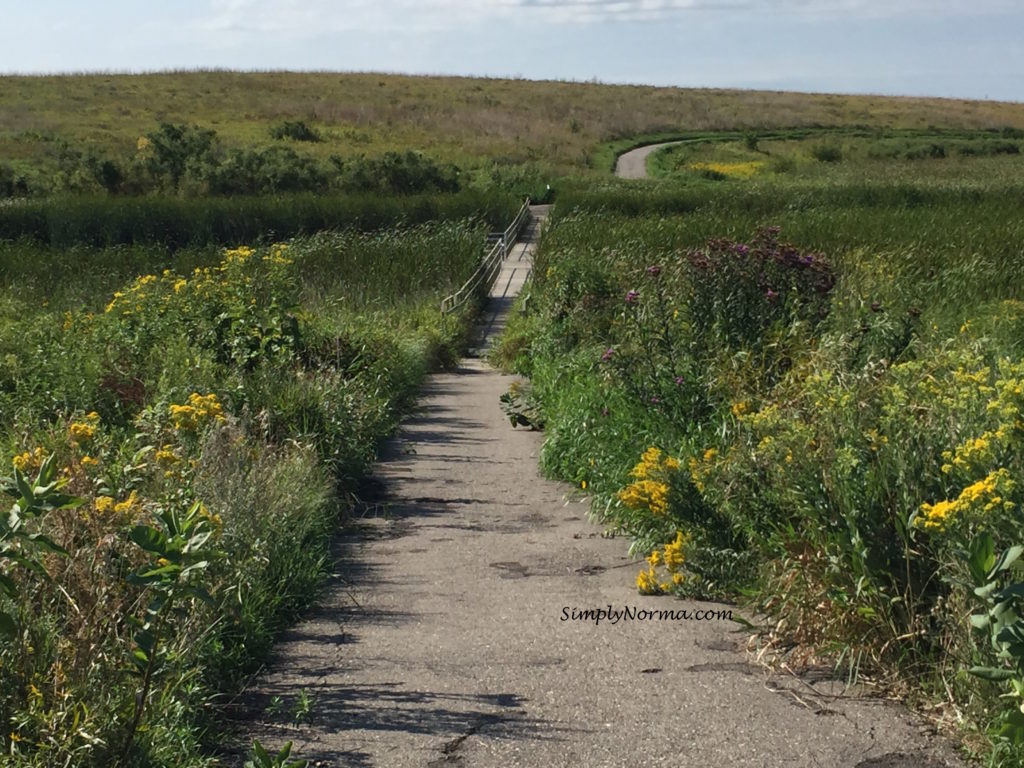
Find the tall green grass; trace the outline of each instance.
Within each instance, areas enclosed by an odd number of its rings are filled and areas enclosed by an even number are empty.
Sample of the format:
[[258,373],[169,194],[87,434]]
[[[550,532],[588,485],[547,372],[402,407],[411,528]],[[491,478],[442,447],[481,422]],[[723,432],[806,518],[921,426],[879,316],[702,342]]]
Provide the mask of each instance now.
[[0,241],[27,239],[56,248],[86,247],[111,247],[119,245],[158,245],[173,249],[189,246],[220,245],[279,240],[334,229],[376,230],[443,219],[481,218],[496,230],[512,219],[521,202],[509,194],[467,190],[459,193],[388,197],[365,195],[299,195],[264,197],[204,198],[124,198],[116,197],[19,200],[0,207]]

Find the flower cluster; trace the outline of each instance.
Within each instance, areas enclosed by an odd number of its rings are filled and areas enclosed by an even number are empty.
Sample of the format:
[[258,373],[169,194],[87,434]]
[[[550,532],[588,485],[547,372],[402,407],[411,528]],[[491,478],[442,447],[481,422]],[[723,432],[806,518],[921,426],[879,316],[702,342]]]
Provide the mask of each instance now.
[[114,292],[112,299],[105,308],[106,314],[117,313],[124,316],[142,312],[157,286],[158,276],[151,274],[139,277],[123,291]]
[[216,394],[200,395],[196,393],[191,393],[186,404],[170,404],[170,412],[172,424],[176,430],[187,432],[197,432],[203,427],[212,422],[221,422],[225,420],[222,407],[218,400]]
[[94,411],[86,415],[83,421],[72,422],[69,426],[69,434],[72,442],[77,445],[81,445],[90,442],[95,438],[100,418],[98,413]]
[[760,168],[764,165],[764,161],[749,161],[745,162],[726,163],[720,162],[701,162],[690,164],[691,169],[698,171],[708,171],[726,176],[741,178],[749,178],[756,174]]
[[[636,581],[638,590],[643,594],[658,594],[668,592],[674,587],[682,586],[686,581],[686,576],[682,569],[685,562],[685,548],[691,543],[691,537],[677,530],[675,540],[661,548],[653,550],[647,557],[648,568],[638,574]],[[658,570],[662,569],[664,573]]]
[[141,516],[143,510],[141,502],[136,491],[132,490],[126,499],[119,501],[112,497],[105,495],[97,496],[92,504],[97,514],[104,516],[113,516],[124,522],[137,522]]
[[13,466],[21,472],[25,474],[31,474],[39,470],[47,455],[41,447],[37,447],[31,451],[26,451],[14,457],[12,461]]
[[[930,532],[944,532],[959,520],[969,521],[1000,513],[1002,519],[1011,519],[1017,508],[1016,483],[1010,478],[1014,459],[1024,438],[1024,364],[1014,364],[1004,361],[994,382],[991,369],[985,365],[972,368],[962,366],[954,372],[953,379],[957,389],[963,391],[968,402],[978,409],[984,408],[986,428],[966,437],[953,449],[942,452],[942,473],[954,479],[963,489],[957,497],[923,504],[914,519],[914,526]],[[989,522],[999,522],[990,517]]]
[[679,461],[671,456],[663,458],[662,450],[652,446],[643,453],[640,461],[630,473],[635,481],[618,492],[618,497],[627,508],[634,511],[646,509],[656,516],[666,515],[668,508],[669,486],[670,474],[679,469]]
[[943,531],[958,518],[977,517],[1002,510],[1011,514],[1016,506],[1005,497],[1012,494],[1016,485],[1005,468],[1000,468],[968,486],[953,500],[943,500],[933,504],[926,503],[921,506],[920,514],[914,520],[914,525],[927,531]]
[[705,489],[704,481],[709,474],[718,455],[717,449],[713,448],[706,449],[701,460],[695,457],[691,457],[688,463],[688,467],[693,484],[699,492],[704,493]]

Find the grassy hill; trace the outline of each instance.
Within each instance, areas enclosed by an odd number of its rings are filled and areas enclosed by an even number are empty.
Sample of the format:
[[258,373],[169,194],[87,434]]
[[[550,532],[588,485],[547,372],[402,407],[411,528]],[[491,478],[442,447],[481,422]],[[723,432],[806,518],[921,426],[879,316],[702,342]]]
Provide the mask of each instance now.
[[930,127],[981,130],[1024,127],[1024,104],[954,100],[611,85],[591,83],[387,75],[374,73],[189,71],[145,74],[98,74],[0,77],[0,160],[21,173],[49,173],[59,164],[62,141],[78,150],[123,158],[137,151],[138,139],[162,122],[195,124],[214,131],[227,148],[280,145],[270,134],[286,121],[302,121],[318,132],[322,141],[302,143],[301,152],[322,159],[409,149],[470,169],[498,165],[540,164],[558,175],[607,167],[597,149],[606,142],[635,136],[683,131],[818,126],[860,126],[919,129]]

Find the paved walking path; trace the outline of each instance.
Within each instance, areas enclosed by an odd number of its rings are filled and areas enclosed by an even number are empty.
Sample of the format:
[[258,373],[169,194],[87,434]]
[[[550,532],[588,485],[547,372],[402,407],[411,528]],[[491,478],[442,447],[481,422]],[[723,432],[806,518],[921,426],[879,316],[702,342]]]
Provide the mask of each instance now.
[[621,178],[634,180],[649,178],[646,165],[650,155],[666,147],[685,142],[681,141],[672,141],[657,144],[642,146],[624,153],[618,157],[616,162],[615,175]]
[[[321,766],[512,768],[622,768],[626,766],[809,766],[861,768],[936,768],[959,765],[948,748],[897,706],[880,701],[844,699],[830,682],[768,674],[740,648],[745,638],[730,621],[573,621],[572,613],[586,609],[720,611],[730,607],[638,595],[633,583],[640,566],[626,559],[627,541],[607,538],[587,518],[587,505],[570,486],[540,478],[537,467],[542,435],[510,426],[497,403],[513,378],[496,372],[480,359],[466,359],[456,370],[432,376],[424,387],[419,414],[407,421],[374,473],[382,491],[379,502],[338,545],[339,572],[316,612],[285,635],[268,673],[258,683],[247,705],[254,735],[270,748],[294,740],[294,755]],[[537,233],[534,226],[529,244],[516,248],[499,280],[483,330],[493,338],[525,274]],[[275,696],[309,722],[265,714]],[[304,689],[311,704],[295,704]]]

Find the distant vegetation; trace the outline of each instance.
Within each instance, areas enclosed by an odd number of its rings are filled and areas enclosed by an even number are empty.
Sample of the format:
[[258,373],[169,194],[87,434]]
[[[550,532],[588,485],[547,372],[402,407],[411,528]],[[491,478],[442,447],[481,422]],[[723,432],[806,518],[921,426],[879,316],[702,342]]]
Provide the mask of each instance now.
[[442,168],[459,167],[462,185],[529,173],[535,182],[593,170],[603,174],[610,168],[614,151],[644,139],[696,131],[763,132],[781,128],[838,127],[989,130],[1024,129],[1024,105],[952,100],[666,88],[562,82],[327,73],[244,73],[217,71],[134,75],[0,76],[0,194],[14,186],[38,195],[66,185],[108,189],[131,184],[140,141],[163,125],[195,127],[196,150],[205,143],[205,132],[216,131],[216,152],[227,165],[220,176],[178,167],[177,181],[236,190],[241,178],[250,189],[310,183],[314,170],[333,176],[334,157],[343,165],[361,157],[370,160],[413,152]]

